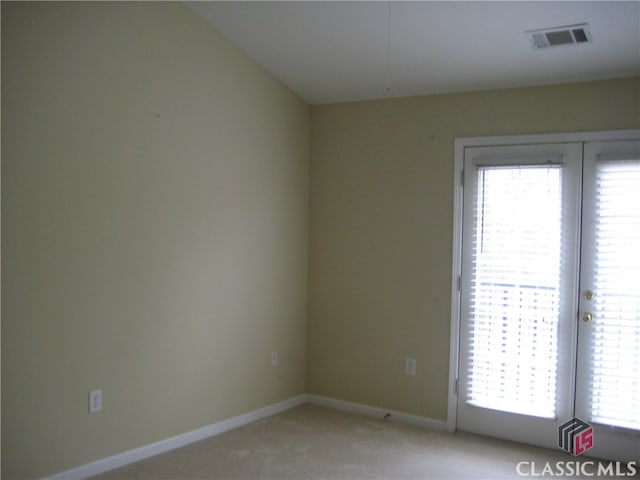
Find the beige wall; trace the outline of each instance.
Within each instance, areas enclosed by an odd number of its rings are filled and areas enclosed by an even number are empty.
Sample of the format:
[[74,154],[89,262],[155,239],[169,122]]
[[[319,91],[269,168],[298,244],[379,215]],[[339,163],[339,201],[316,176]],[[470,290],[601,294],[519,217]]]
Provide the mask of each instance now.
[[[309,107],[179,3],[2,3],[2,478],[43,476],[198,428],[304,392],[306,347]],[[103,390],[104,412],[94,415],[87,414],[87,392],[95,387]],[[270,351],[280,351],[280,367],[270,367]]]
[[[640,128],[640,79],[311,107],[311,131],[309,107],[179,3],[2,3],[2,464],[4,478],[47,475],[207,425],[306,391],[310,392],[440,419],[445,419],[449,343],[453,170],[453,138],[462,136]],[[87,415],[87,391],[103,388],[104,412]],[[403,376],[404,356],[417,357],[417,377]],[[280,367],[270,368],[270,351],[280,351]],[[309,299],[307,303],[307,248],[310,252]],[[307,213],[309,173],[311,177],[311,216]]]
[[[439,419],[446,419],[450,327],[453,212],[453,150],[455,137],[640,128],[640,78],[592,83],[320,106],[312,107],[312,129],[310,237],[309,341],[307,386],[308,392]],[[405,356],[417,358],[417,373],[414,378],[403,375]]]

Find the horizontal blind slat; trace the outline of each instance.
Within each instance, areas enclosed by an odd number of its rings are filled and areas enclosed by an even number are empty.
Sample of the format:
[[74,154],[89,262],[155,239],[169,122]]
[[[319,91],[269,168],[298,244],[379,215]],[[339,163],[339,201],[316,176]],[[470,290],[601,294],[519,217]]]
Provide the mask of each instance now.
[[561,271],[562,221],[562,167],[558,165],[530,166],[484,166],[477,169],[478,185],[474,208],[474,230],[471,235],[473,262],[470,270],[471,278],[470,301],[471,327],[469,351],[470,376],[467,403],[485,408],[548,418],[554,417],[556,408],[557,336]]
[[640,429],[640,338],[640,230],[640,160],[596,162],[596,204],[594,289],[596,293],[593,306],[594,314],[590,348],[593,353],[590,367],[591,413],[594,421],[627,428]]

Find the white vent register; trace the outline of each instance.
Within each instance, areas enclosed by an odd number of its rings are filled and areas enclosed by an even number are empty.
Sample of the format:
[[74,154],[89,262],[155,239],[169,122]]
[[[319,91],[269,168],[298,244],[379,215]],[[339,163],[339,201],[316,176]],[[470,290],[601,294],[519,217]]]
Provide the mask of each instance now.
[[592,37],[587,23],[573,25],[526,31],[525,33],[529,38],[530,44],[534,50],[552,47],[574,45],[592,42]]

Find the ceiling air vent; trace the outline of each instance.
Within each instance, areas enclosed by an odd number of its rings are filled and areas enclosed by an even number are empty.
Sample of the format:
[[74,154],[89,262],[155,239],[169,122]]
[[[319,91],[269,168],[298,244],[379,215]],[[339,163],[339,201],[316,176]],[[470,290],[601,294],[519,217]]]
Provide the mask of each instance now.
[[588,24],[584,23],[582,24],[572,25],[560,27],[532,30],[525,32],[529,38],[533,49],[537,49],[576,44],[591,42],[592,38],[589,29]]

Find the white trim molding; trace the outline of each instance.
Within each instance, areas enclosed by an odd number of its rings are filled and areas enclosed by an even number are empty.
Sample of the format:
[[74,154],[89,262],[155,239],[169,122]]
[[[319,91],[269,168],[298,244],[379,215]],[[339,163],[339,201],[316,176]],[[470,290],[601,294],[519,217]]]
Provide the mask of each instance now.
[[447,429],[445,421],[405,413],[311,394],[302,394],[271,405],[207,426],[134,449],[48,476],[43,480],[59,480],[84,479],[152,457],[228,431],[271,416],[291,409],[303,404],[309,403],[368,416],[383,418],[390,413],[392,421],[443,431]]
[[55,480],[84,479],[152,457],[225,432],[273,415],[289,410],[307,402],[307,394],[302,394],[232,418],[150,444],[90,463],[83,465],[46,477],[46,480]]
[[312,404],[363,415],[383,419],[390,414],[390,419],[397,422],[442,431],[446,430],[446,421],[401,412],[377,407],[345,401],[313,394],[307,394],[308,402]]

